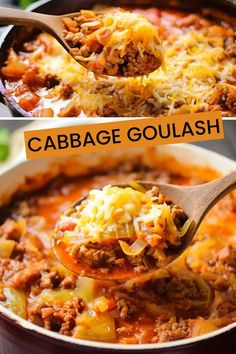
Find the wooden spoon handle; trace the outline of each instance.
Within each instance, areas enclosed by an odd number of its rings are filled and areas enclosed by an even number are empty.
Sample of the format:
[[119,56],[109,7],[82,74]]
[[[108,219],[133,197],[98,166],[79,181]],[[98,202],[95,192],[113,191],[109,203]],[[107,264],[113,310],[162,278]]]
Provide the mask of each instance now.
[[201,185],[197,188],[193,194],[193,199],[195,199],[195,205],[198,205],[198,211],[195,210],[196,216],[196,220],[200,222],[209,210],[221,199],[229,193],[236,188],[236,170],[212,182]]
[[51,17],[46,15],[22,10],[14,9],[10,8],[0,7],[0,24],[4,24],[27,25],[36,27],[42,29],[47,29],[47,31],[49,27],[47,24],[47,17]]

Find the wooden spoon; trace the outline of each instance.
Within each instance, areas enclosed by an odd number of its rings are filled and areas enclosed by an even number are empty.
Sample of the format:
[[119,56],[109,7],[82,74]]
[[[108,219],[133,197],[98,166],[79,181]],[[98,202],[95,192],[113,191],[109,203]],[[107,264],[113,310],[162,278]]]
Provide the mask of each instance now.
[[[184,211],[188,218],[192,219],[191,225],[185,235],[181,239],[182,241],[180,245],[168,248],[166,252],[168,261],[166,266],[172,262],[183,253],[184,250],[188,247],[202,222],[205,216],[214,205],[227,194],[236,188],[236,170],[223,177],[208,183],[196,186],[182,186],[167,184],[160,184],[155,182],[143,181],[135,181],[146,190],[150,190],[154,187],[158,187],[161,194],[171,199],[173,203],[179,205]],[[81,275],[89,276],[93,278],[111,280],[126,280],[136,276],[137,278],[138,274],[131,271],[129,272],[124,272],[121,270],[103,274],[95,269],[93,269],[87,265],[80,263],[76,263],[72,257],[61,247],[61,243],[57,243],[55,239],[54,246],[55,252],[60,261],[68,268],[72,271]],[[79,205],[86,197],[79,200],[74,206]],[[131,185],[123,184],[119,184],[118,187],[126,187]],[[139,275],[143,276],[144,272]]]
[[[49,15],[21,10],[3,7],[0,7],[0,24],[10,24],[35,27],[47,32],[56,38],[59,42],[65,49],[69,54],[71,49],[71,48],[64,39],[63,34],[64,29],[62,19],[66,17],[70,17],[71,18],[75,16],[79,15],[79,13],[75,13],[67,14],[60,16]],[[84,66],[87,64],[84,62],[79,63]]]
[[[80,64],[86,68],[88,67],[88,61],[75,58],[71,52],[73,48],[68,44],[63,35],[65,29],[63,25],[63,18],[72,18],[80,16],[80,12],[61,15],[62,16],[49,15],[10,8],[0,7],[0,24],[11,24],[35,27],[47,32],[56,38],[59,42],[70,55]],[[147,67],[147,71],[149,71],[144,73],[146,75],[155,70],[160,66],[163,58],[159,57],[155,67]],[[123,74],[119,74],[109,73],[108,76],[123,76]],[[89,68],[89,70],[96,72],[95,68]],[[140,76],[136,73],[129,76]],[[96,15],[102,15],[104,14],[96,12]],[[127,77],[130,75],[126,75]]]

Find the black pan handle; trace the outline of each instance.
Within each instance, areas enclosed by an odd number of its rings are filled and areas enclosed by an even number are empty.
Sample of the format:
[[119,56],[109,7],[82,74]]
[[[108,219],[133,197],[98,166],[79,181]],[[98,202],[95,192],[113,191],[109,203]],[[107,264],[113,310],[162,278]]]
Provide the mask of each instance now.
[[6,104],[4,98],[1,92],[0,93],[0,103],[4,104],[5,106]]

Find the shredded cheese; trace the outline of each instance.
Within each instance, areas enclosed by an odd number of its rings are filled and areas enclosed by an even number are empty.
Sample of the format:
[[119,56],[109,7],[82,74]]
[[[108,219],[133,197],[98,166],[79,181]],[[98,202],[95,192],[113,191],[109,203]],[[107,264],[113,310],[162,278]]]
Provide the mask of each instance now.
[[[106,186],[101,190],[91,190],[87,198],[79,205],[75,209],[73,213],[67,213],[61,217],[57,228],[64,231],[63,242],[67,244],[74,243],[101,242],[113,239],[127,239],[134,240],[139,239],[143,240],[142,247],[148,244],[154,247],[168,239],[173,245],[178,237],[183,236],[182,232],[178,230],[174,222],[170,206],[165,203],[161,204],[157,204],[158,197],[153,197],[130,187],[123,188],[114,186]],[[72,222],[75,226],[73,230],[64,230],[64,227]],[[189,221],[183,228],[186,232],[190,225]]]
[[200,111],[207,111],[209,106],[208,100],[213,93],[217,82],[235,83],[235,74],[236,60],[226,56],[223,47],[219,46],[214,47],[209,42],[207,36],[200,30],[196,31],[192,30],[178,36],[172,35],[163,42],[166,69],[161,68],[144,78],[119,78],[107,77],[96,79],[93,74],[75,62],[53,38],[53,48],[50,54],[46,54],[37,62],[44,73],[55,73],[65,82],[70,84],[76,92],[76,100],[86,115],[103,115],[104,106],[109,106],[120,116],[144,116],[156,114],[167,115],[181,113],[192,113]]

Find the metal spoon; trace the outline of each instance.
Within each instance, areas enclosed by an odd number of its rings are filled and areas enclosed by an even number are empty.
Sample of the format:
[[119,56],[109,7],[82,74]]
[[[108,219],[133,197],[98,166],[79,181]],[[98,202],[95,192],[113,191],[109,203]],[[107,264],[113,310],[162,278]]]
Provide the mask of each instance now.
[[[166,266],[172,262],[183,253],[186,248],[188,247],[206,215],[215,204],[227,194],[236,188],[236,171],[234,171],[220,178],[208,183],[196,186],[182,186],[166,184],[160,184],[155,182],[143,181],[135,181],[146,190],[150,190],[154,187],[158,187],[161,194],[171,199],[173,203],[179,205],[184,211],[187,216],[193,220],[187,232],[181,239],[181,245],[168,248],[166,253],[169,257]],[[65,250],[60,249],[60,245],[55,240],[54,244],[54,248],[57,256],[64,265],[75,273],[99,279],[114,280],[126,280],[138,275],[131,272],[122,272],[122,270],[109,274],[109,272],[103,274],[85,265],[79,264],[66,254]],[[86,197],[79,200],[74,206],[79,205]],[[120,184],[119,187],[127,187],[127,184]]]
[[[56,38],[59,42],[70,55],[74,58],[71,52],[72,47],[68,44],[64,38],[63,33],[65,29],[63,25],[63,18],[72,18],[76,17],[80,15],[80,13],[73,13],[61,15],[62,16],[49,15],[10,8],[0,7],[0,24],[12,24],[26,26],[30,26],[35,27],[47,32]],[[80,60],[76,58],[77,62],[86,68],[88,63],[87,61]],[[161,58],[157,67],[149,70],[151,71],[156,70],[161,64]],[[123,76],[119,74],[108,74],[111,76]],[[103,15],[100,13],[96,12],[97,15]],[[145,73],[146,75],[149,73]]]

